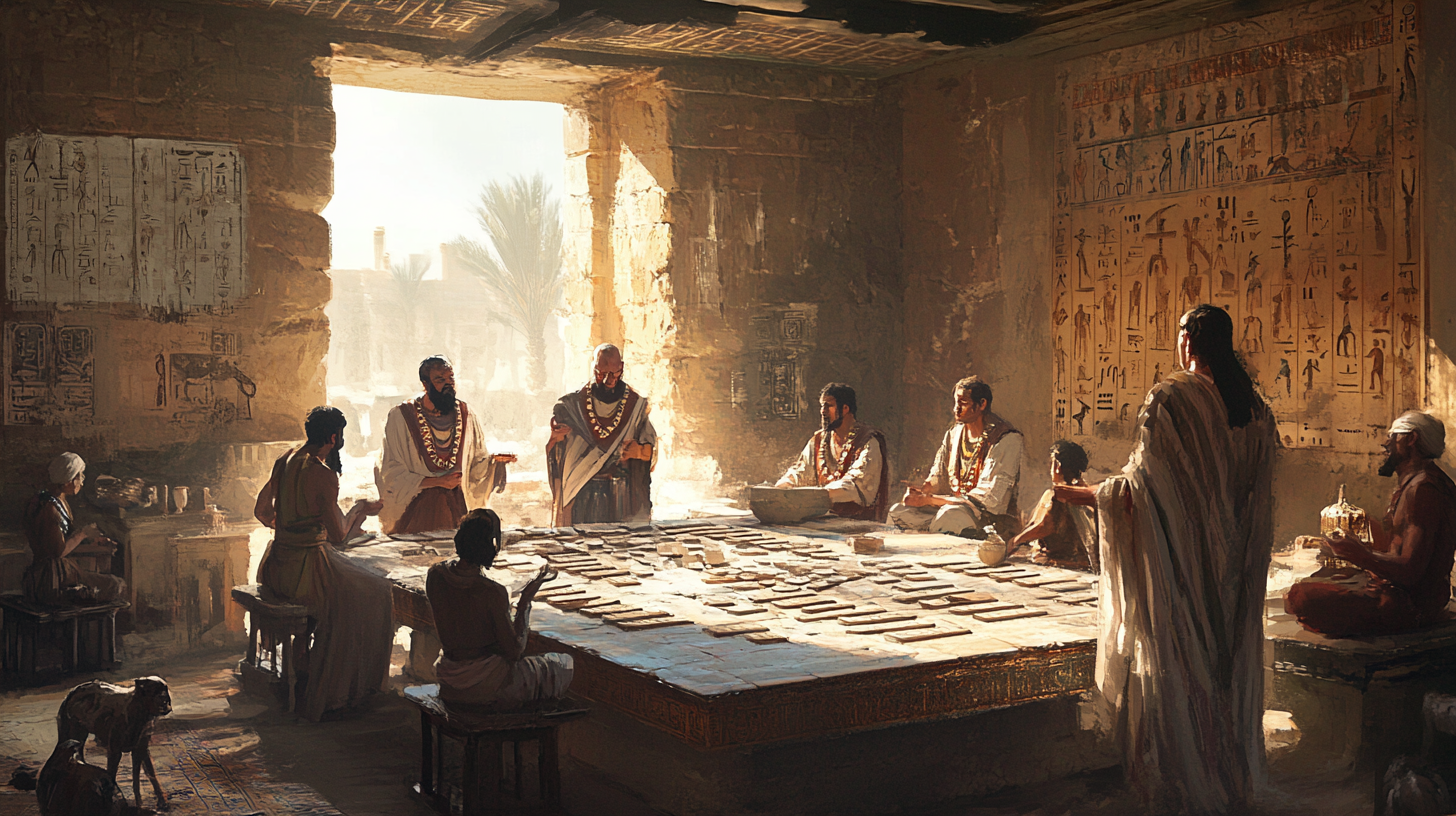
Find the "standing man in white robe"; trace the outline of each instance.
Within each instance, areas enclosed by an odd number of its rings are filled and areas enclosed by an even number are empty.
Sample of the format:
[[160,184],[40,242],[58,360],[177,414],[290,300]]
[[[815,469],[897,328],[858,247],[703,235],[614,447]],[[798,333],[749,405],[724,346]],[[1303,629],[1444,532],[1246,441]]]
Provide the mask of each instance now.
[[648,417],[650,407],[648,399],[631,388],[622,378],[625,366],[619,348],[605,343],[594,350],[592,380],[577,391],[562,396],[554,406],[547,449],[548,475],[552,492],[554,525],[561,526],[588,523],[649,521],[651,514],[651,472],[655,459],[656,432]]
[[383,505],[380,515],[385,534],[399,534],[455,529],[468,510],[487,506],[491,493],[504,489],[507,464],[516,461],[516,455],[491,454],[484,443],[478,419],[465,402],[456,398],[453,368],[443,356],[431,356],[420,363],[419,374],[424,393],[391,409],[386,423],[381,466],[376,471],[376,482]]
[[1099,723],[1120,741],[1127,775],[1154,813],[1244,814],[1264,780],[1262,630],[1266,580],[1272,549],[1272,471],[1277,439],[1274,419],[1233,349],[1233,322],[1224,310],[1206,303],[1189,311],[1181,321],[1177,350],[1181,369],[1153,387],[1140,413],[1135,448],[1121,475],[1092,486],[1060,485],[1053,488],[1058,500],[1098,507],[1102,571],[1099,605],[1100,630],[1096,676]]

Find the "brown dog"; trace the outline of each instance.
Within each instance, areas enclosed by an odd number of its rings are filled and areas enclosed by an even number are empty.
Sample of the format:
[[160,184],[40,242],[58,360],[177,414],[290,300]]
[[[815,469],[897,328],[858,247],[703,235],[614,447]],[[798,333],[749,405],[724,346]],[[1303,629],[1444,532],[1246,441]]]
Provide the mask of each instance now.
[[170,695],[166,682],[158,676],[136,678],[132,688],[92,680],[75,687],[66,697],[57,713],[58,745],[70,739],[81,743],[76,756],[83,759],[82,750],[89,734],[95,734],[97,744],[108,751],[107,773],[114,781],[123,752],[131,752],[135,806],[141,808],[140,775],[143,766],[154,789],[159,810],[167,810],[169,806],[156,774],[149,752],[149,743],[156,718],[172,712]]

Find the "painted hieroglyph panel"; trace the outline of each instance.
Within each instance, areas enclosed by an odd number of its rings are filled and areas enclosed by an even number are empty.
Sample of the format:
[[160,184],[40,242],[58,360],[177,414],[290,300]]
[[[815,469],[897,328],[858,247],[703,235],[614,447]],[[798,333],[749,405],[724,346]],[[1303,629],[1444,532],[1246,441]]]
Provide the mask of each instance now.
[[1059,76],[1053,288],[1054,411],[1059,434],[1127,438],[1148,390],[1174,368],[1178,316],[1195,304],[1211,301],[1233,317],[1236,344],[1276,414],[1285,445],[1369,452],[1394,415],[1422,404],[1424,282],[1419,224],[1416,75],[1418,18],[1415,4],[1376,3],[1329,12],[1306,7],[1070,62]]
[[77,137],[29,134],[11,138],[6,144],[7,255],[6,294],[12,308],[123,303],[174,313],[227,312],[244,292],[245,261],[243,165],[238,147],[224,144],[115,137]]

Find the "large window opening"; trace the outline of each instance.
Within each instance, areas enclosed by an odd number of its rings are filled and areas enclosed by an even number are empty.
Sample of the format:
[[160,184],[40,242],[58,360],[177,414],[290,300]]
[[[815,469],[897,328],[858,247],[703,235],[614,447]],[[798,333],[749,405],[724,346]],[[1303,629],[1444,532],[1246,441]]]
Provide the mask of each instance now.
[[[327,310],[331,326],[327,381],[329,403],[343,410],[349,420],[342,497],[375,495],[375,473],[389,409],[421,392],[417,368],[424,357],[442,354],[453,363],[457,394],[477,416],[491,451],[518,454],[506,492],[491,502],[509,525],[550,524],[549,493],[545,484],[544,448],[551,405],[565,389],[562,302],[557,297],[544,316],[511,293],[534,276],[561,274],[560,258],[524,258],[495,249],[480,222],[482,210],[503,230],[521,229],[520,208],[542,203],[559,212],[566,161],[563,139],[563,105],[541,102],[482,100],[334,85],[337,142],[334,154],[334,196],[323,214],[331,226],[333,295]],[[536,263],[531,270],[510,267],[523,261]]]

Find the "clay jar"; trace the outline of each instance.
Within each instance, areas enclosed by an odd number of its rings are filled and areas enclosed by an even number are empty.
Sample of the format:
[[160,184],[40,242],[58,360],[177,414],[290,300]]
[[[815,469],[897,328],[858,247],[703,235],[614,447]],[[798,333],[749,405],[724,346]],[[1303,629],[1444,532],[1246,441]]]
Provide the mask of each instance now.
[[1004,541],[988,539],[980,542],[978,549],[979,558],[985,565],[993,567],[1001,564],[1007,558],[1007,545]]

